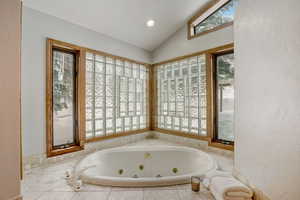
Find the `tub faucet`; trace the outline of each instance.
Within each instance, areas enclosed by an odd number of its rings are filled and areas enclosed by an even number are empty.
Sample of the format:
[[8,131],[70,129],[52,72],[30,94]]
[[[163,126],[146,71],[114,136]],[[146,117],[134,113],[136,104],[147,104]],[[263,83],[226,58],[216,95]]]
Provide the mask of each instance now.
[[[82,182],[81,183],[80,177],[84,171],[88,170],[88,169],[96,167],[96,165],[93,165],[85,167],[77,172],[75,168],[73,171],[73,173],[71,177],[69,177],[68,181],[69,185],[71,185],[74,189],[75,191],[79,191],[81,186]],[[80,182],[81,184],[78,183]],[[78,186],[79,184],[80,186]]]
[[74,172],[73,177],[75,180],[79,179],[79,178],[83,173],[85,171],[91,168],[93,168],[97,166],[95,165],[90,165],[92,166],[87,166],[77,172],[76,171],[75,169]]

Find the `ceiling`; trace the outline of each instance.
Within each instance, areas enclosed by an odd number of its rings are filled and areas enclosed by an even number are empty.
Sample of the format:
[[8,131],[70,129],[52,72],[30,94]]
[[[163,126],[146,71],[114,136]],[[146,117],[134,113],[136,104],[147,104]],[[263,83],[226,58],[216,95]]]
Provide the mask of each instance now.
[[[24,0],[23,4],[27,7],[34,9],[65,20],[111,37],[128,43],[149,51],[153,50],[186,23],[189,18],[203,5],[210,0]],[[150,28],[146,26],[146,22],[150,19],[155,20],[155,26]]]

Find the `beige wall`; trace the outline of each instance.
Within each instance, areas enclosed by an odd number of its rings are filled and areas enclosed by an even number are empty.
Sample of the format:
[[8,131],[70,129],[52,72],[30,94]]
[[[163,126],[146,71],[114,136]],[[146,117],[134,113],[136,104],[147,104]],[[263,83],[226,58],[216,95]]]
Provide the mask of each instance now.
[[253,0],[240,0],[235,22],[234,32],[235,42],[235,52],[236,80],[235,84],[236,104],[235,129],[235,169],[253,185],[260,189],[273,200],[300,200],[300,64],[300,11],[300,0],[271,1]]
[[149,63],[151,62],[150,55],[148,51],[142,49],[124,42],[120,41],[71,23],[29,8],[23,7],[22,14],[22,87],[22,117],[23,149],[23,155],[26,159],[32,156],[45,156],[46,146],[45,108],[46,82],[46,38],[48,37],[74,44],[110,53],[116,55],[125,57],[139,61]]
[[0,200],[4,200],[13,199],[19,196],[20,192],[20,112],[20,46],[21,20],[21,4],[20,0],[0,0],[0,66],[1,71],[0,76],[0,149]]
[[234,42],[233,41],[233,26],[226,27],[226,28],[197,37],[190,40],[187,39],[187,25],[185,25],[175,33],[157,48],[152,52],[152,62],[155,63],[163,61],[177,57],[197,52],[202,51],[220,46]]

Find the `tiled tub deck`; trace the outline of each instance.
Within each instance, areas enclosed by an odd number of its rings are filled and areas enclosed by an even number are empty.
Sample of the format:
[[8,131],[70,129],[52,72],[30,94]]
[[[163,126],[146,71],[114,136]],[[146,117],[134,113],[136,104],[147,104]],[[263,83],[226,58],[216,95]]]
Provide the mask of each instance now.
[[[24,200],[128,200],[205,200],[212,200],[214,199],[208,190],[202,187],[201,191],[197,193],[192,192],[189,184],[164,187],[140,188],[131,188],[107,187],[84,184],[80,192],[74,192],[70,186],[66,182],[64,178],[65,170],[72,169],[78,159],[85,155],[78,155],[73,157],[67,158],[57,162],[44,165],[30,170],[25,173],[22,183],[22,192]],[[233,167],[233,155],[229,152],[225,152],[209,149],[206,150],[213,157],[214,157],[218,164],[220,169],[226,171],[232,171]],[[167,141],[165,137],[160,139],[146,139],[126,145],[152,146],[159,145],[184,145],[183,142],[176,142]]]

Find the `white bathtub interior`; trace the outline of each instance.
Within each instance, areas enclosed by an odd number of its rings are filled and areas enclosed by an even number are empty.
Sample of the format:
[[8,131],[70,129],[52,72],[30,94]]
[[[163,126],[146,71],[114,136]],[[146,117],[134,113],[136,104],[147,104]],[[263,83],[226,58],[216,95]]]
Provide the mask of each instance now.
[[194,175],[200,176],[216,168],[216,164],[213,158],[206,153],[202,151],[186,147],[162,146],[157,146],[153,147],[122,147],[99,151],[91,154],[82,159],[75,168],[75,173],[80,173],[80,176],[84,182],[101,185],[120,186],[132,186],[136,187],[141,186],[170,185],[187,183],[190,181],[190,177]]

